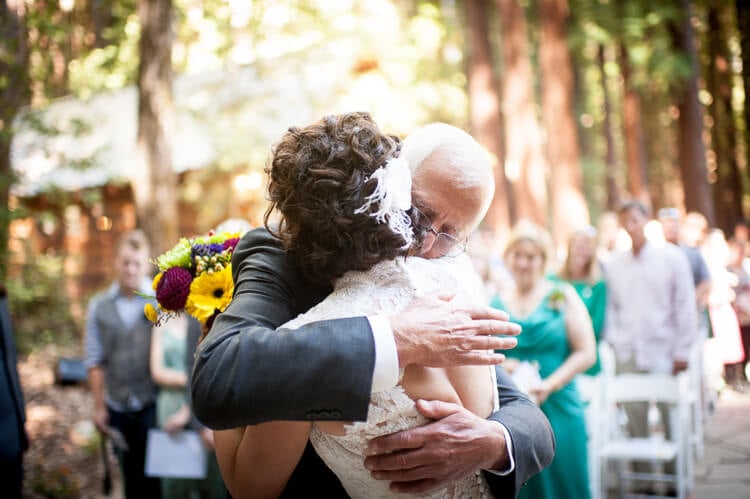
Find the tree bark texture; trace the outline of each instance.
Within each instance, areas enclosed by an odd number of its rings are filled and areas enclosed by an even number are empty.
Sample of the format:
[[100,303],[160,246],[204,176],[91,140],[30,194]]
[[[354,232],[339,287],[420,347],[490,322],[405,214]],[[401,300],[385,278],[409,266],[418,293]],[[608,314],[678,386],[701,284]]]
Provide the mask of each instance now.
[[605,70],[605,63],[606,61],[604,45],[600,44],[598,48],[598,52],[597,59],[600,71],[603,107],[603,117],[602,126],[605,142],[605,165],[606,171],[605,175],[606,183],[606,206],[608,211],[616,211],[620,203],[620,194],[617,180],[619,176],[618,167],[615,148],[613,126],[611,117],[612,109],[611,98]]
[[707,69],[707,87],[713,98],[708,110],[712,119],[711,134],[711,141],[713,153],[709,160],[708,171],[716,177],[713,186],[714,202],[717,226],[727,233],[731,233],[735,224],[742,218],[742,183],[736,153],[736,130],[731,102],[732,82],[732,74],[730,66],[730,52],[724,32],[720,31],[722,27],[719,10],[715,5],[708,8],[708,51],[710,63]]
[[13,134],[12,125],[20,109],[29,103],[30,97],[28,35],[25,26],[25,6],[23,0],[0,0],[0,74],[4,78],[0,78],[0,283],[4,280],[7,272],[9,231],[11,216],[9,208],[10,190],[15,180],[15,176],[11,166],[10,148]]
[[506,173],[512,186],[516,202],[516,213],[518,218],[526,218],[545,226],[547,219],[547,177],[548,167],[542,144],[542,133],[535,109],[534,84],[534,76],[529,51],[525,14],[518,0],[497,0],[497,6],[501,25],[503,70],[502,87],[502,111],[505,119]]
[[572,64],[566,40],[566,21],[568,13],[566,0],[539,0],[541,26],[540,61],[542,76],[542,104],[545,126],[548,138],[547,147],[551,175],[550,180],[553,209],[553,234],[557,245],[565,244],[573,231],[589,223],[589,214],[582,189],[582,176],[576,124],[573,112],[573,77]]
[[737,26],[739,35],[742,64],[742,79],[745,99],[743,109],[744,127],[742,155],[740,162],[744,168],[745,172],[750,168],[750,103],[750,71],[750,3],[745,0],[736,0],[736,12]]
[[625,151],[625,158],[627,169],[627,185],[630,196],[642,202],[647,206],[651,207],[647,169],[647,150],[643,131],[640,93],[632,86],[630,65],[628,51],[621,41],[620,52],[620,63],[624,89],[623,94],[622,114]]
[[694,29],[691,22],[692,12],[692,5],[690,0],[681,0],[682,9],[685,14],[684,19],[679,29],[678,48],[690,58],[692,73],[677,92],[680,115],[678,124],[679,130],[679,150],[678,157],[685,194],[685,210],[701,212],[706,218],[711,226],[715,225],[715,213],[712,201],[711,188],[707,180],[706,159],[706,153],[702,135],[703,131],[703,114],[701,105],[698,98],[698,77],[699,73],[695,43]]
[[472,135],[492,154],[495,177],[495,195],[486,218],[486,223],[496,231],[502,233],[507,231],[514,219],[512,208],[514,204],[511,189],[504,169],[505,157],[503,147],[503,131],[497,85],[493,70],[493,61],[488,32],[488,11],[487,0],[467,0],[465,4],[470,50],[468,66],[468,82],[470,125]]
[[177,179],[172,162],[172,139],[174,131],[174,115],[172,89],[173,73],[171,58],[173,35],[173,8],[171,0],[140,0],[138,4],[139,17],[141,22],[140,59],[138,78],[139,97],[138,102],[138,127],[137,146],[138,158],[132,179],[138,222],[150,239],[153,253],[158,254],[172,247],[178,240],[177,199]]

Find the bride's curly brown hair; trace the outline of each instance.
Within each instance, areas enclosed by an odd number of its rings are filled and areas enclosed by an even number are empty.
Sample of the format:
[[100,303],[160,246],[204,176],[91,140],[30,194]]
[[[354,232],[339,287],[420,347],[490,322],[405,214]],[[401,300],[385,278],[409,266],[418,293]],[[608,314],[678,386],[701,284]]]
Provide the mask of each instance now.
[[[376,181],[367,182],[369,176],[400,152],[401,142],[398,138],[381,132],[368,113],[359,112],[326,116],[307,127],[291,127],[273,148],[271,158],[265,169],[269,177],[268,192],[270,203],[264,219],[267,230],[282,240],[286,250],[294,256],[304,275],[314,282],[330,282],[350,270],[367,270],[379,261],[406,254],[403,237],[393,232],[387,224],[378,222],[366,213],[355,213],[364,203],[365,198],[374,191]],[[277,209],[280,216],[277,226],[269,222],[273,211]]]

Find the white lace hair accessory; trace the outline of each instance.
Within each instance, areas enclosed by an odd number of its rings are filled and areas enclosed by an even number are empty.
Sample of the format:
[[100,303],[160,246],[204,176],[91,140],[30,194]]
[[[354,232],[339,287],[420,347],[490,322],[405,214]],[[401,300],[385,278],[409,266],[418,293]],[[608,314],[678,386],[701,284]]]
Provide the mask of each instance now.
[[365,200],[362,206],[355,210],[355,214],[365,213],[374,205],[377,210],[369,214],[380,223],[387,223],[393,232],[402,236],[405,242],[404,249],[413,243],[413,232],[410,218],[407,212],[412,206],[411,194],[412,180],[409,165],[404,158],[397,157],[390,159],[382,166],[372,173],[366,182],[373,180],[377,182],[375,189]]

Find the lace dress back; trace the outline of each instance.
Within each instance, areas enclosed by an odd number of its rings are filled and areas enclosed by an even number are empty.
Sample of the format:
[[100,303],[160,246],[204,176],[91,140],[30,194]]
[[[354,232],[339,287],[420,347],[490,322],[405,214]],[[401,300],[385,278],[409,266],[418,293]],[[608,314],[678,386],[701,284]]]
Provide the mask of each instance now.
[[[482,283],[467,256],[429,260],[415,257],[403,258],[381,262],[366,272],[349,272],[337,280],[333,292],[324,301],[286,325],[293,328],[313,321],[362,315],[392,314],[404,309],[413,298],[422,294],[447,289],[458,289],[468,294],[475,303],[486,303]],[[428,420],[418,413],[414,402],[399,383],[392,389],[372,394],[366,421],[345,425],[345,435],[332,435],[314,425],[309,438],[319,455],[330,469],[337,475],[349,495],[354,498],[389,498],[403,496],[388,490],[389,481],[374,480],[363,464],[367,442],[375,437],[426,424]],[[481,472],[477,471],[443,488],[421,496],[433,498],[470,498],[493,497]],[[491,378],[493,408],[497,411],[498,403],[494,368],[488,366],[487,373]]]

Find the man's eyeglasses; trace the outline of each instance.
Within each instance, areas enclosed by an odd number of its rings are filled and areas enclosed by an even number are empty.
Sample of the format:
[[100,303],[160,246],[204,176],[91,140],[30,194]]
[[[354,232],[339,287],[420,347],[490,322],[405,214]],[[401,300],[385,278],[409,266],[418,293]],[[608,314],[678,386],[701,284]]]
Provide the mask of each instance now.
[[454,257],[459,255],[466,251],[468,243],[466,239],[462,240],[453,235],[444,232],[440,232],[435,229],[429,217],[428,217],[415,206],[411,206],[418,216],[416,222],[416,226],[421,229],[426,233],[422,242],[422,247],[427,246],[427,239],[431,233],[434,238],[431,248],[437,255],[442,256]]

